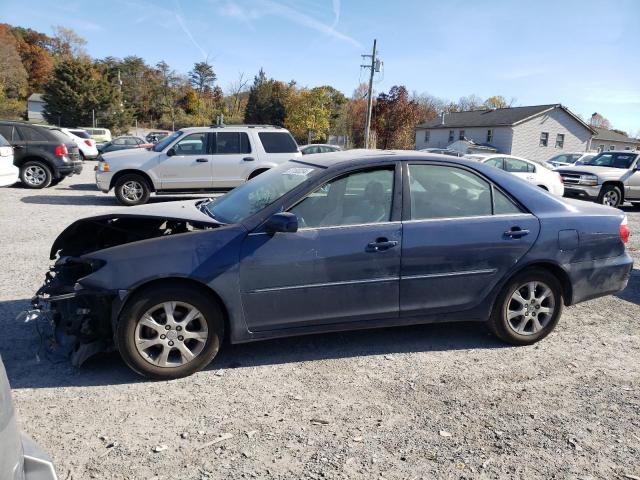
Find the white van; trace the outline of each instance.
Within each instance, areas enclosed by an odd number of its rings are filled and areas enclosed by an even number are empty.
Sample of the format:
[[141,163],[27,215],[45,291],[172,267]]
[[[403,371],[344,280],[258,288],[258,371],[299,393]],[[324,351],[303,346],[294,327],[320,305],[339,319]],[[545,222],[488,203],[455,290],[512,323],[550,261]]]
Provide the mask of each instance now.
[[112,135],[109,129],[105,128],[80,127],[79,127],[77,129],[85,130],[97,144],[100,144],[108,142],[112,140]]
[[280,127],[260,125],[217,125],[209,127],[197,127],[181,129],[165,138],[149,149],[134,149],[115,151],[100,155],[96,175],[96,183],[99,189],[107,194],[113,188],[119,203],[129,206],[147,203],[151,193],[166,194],[227,191],[279,164],[302,155],[295,140],[287,130]]

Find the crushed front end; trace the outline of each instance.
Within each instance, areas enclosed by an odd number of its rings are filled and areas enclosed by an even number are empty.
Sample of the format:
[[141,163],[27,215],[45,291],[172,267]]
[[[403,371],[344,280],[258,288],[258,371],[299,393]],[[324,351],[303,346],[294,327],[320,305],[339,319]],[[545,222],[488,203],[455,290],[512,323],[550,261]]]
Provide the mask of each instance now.
[[50,335],[49,348],[54,348],[59,352],[69,355],[73,365],[78,366],[94,354],[113,350],[111,317],[112,303],[117,293],[104,290],[94,290],[83,288],[77,281],[99,269],[105,264],[99,260],[76,257],[61,257],[46,275],[45,281],[32,299],[33,310],[28,313],[38,321],[46,321],[53,331]]

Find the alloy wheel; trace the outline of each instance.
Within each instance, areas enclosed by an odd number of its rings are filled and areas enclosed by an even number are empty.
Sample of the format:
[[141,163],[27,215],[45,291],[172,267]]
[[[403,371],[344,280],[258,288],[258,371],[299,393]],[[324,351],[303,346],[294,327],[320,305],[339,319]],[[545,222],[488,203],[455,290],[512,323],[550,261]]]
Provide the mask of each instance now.
[[128,181],[121,186],[122,195],[125,199],[131,202],[138,202],[142,197],[144,192],[143,187],[139,182],[135,181]]
[[152,365],[165,368],[182,366],[194,360],[203,350],[209,337],[207,323],[200,311],[189,303],[169,301],[156,305],[145,312],[139,320],[135,329],[135,342],[136,348],[141,357]]
[[553,317],[555,310],[555,298],[553,292],[549,286],[540,281],[532,281],[524,284],[515,289],[506,304],[506,316],[508,326],[516,333],[520,335],[528,336],[537,334],[547,326]]
[[603,205],[609,206],[613,206],[614,207],[618,205],[619,201],[619,196],[616,190],[609,190],[604,194],[603,199],[602,201]]
[[25,169],[24,173],[24,177],[26,181],[29,185],[35,186],[39,186],[43,184],[46,180],[47,174],[44,169],[40,166],[36,165],[31,165]]

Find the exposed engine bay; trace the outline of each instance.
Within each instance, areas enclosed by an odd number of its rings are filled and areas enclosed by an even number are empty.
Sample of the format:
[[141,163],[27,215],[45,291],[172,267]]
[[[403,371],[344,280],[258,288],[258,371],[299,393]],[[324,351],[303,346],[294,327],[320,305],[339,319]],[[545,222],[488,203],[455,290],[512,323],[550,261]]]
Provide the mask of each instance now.
[[50,257],[57,260],[47,273],[43,284],[32,299],[33,309],[27,312],[28,318],[47,324],[48,348],[55,348],[56,352],[70,356],[73,365],[78,366],[94,354],[114,350],[113,337],[115,321],[112,314],[113,305],[118,295],[117,291],[85,289],[78,281],[104,267],[105,261],[84,257],[93,252],[121,245],[159,237],[181,234],[218,227],[213,224],[157,217],[121,216],[111,215],[80,220],[72,224],[57,238],[52,247]]

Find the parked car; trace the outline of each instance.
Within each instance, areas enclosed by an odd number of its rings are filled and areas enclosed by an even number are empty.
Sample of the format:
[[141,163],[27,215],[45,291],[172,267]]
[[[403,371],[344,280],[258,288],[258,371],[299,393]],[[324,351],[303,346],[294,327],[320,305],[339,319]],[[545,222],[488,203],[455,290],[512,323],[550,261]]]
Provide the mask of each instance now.
[[13,160],[14,162],[13,148],[7,140],[0,134],[0,187],[9,186],[15,184],[19,179],[19,169],[13,165]]
[[575,152],[573,153],[564,153],[556,155],[548,160],[546,162],[549,168],[555,168],[570,165],[576,164],[578,165],[593,158],[598,153],[580,152]]
[[103,155],[96,172],[96,183],[99,189],[107,194],[113,188],[120,204],[129,206],[147,203],[151,193],[162,194],[226,191],[233,188],[279,164],[301,155],[294,139],[288,131],[278,126],[224,126],[200,127],[187,128],[177,131],[147,150],[113,152]]
[[131,136],[121,136],[116,138],[111,141],[98,146],[98,151],[102,154],[114,151],[130,149],[135,148],[148,148],[153,146],[153,144],[147,142],[143,139],[139,137]]
[[515,175],[555,195],[562,197],[564,193],[564,189],[562,179],[558,173],[546,167],[540,163],[535,162],[522,158],[514,156],[502,154],[485,155],[474,154],[464,156],[466,158],[482,162]]
[[20,179],[23,185],[28,188],[39,189],[55,185],[68,176],[80,173],[83,165],[77,145],[65,134],[60,129],[14,121],[0,121],[0,134],[14,147],[14,165],[20,169]]
[[329,153],[343,150],[342,148],[336,145],[324,144],[310,144],[308,145],[304,145],[299,147],[299,149],[303,155],[311,154],[324,153]]
[[608,206],[617,207],[628,201],[636,205],[640,205],[640,166],[639,162],[640,152],[621,150],[617,151],[613,150],[600,153],[582,165],[562,167],[556,170],[562,176],[565,188],[565,195],[572,196],[594,201]]
[[457,157],[463,157],[464,155],[463,153],[452,150],[439,148],[424,148],[426,149],[421,149],[417,151],[428,153],[442,154]]
[[96,142],[90,136],[86,131],[79,129],[75,129],[61,128],[60,130],[71,138],[78,147],[81,159],[84,160],[97,158],[99,152],[96,146]]
[[153,131],[149,133],[145,136],[145,140],[149,143],[155,144],[156,143],[169,135],[172,132],[164,131]]
[[112,140],[112,135],[109,129],[105,128],[80,127],[79,127],[78,128],[86,131],[96,143],[98,145],[108,142]]
[[17,430],[16,415],[12,400],[11,390],[1,358],[0,359],[0,479],[7,480],[57,480],[57,478],[53,464],[49,456],[30,438]]
[[118,210],[76,221],[60,234],[50,249],[55,265],[33,300],[34,308],[55,322],[58,338],[68,335],[76,345],[75,352],[87,352],[80,344],[117,348],[128,365],[137,372],[156,379],[186,376],[206,366],[216,355],[224,339],[237,343],[301,334],[457,320],[485,322],[500,339],[516,345],[531,345],[548,335],[558,323],[563,307],[625,289],[634,262],[624,249],[630,232],[623,212],[608,207],[554,197],[518,177],[480,162],[409,152],[346,151],[287,161],[216,199],[169,202]]

